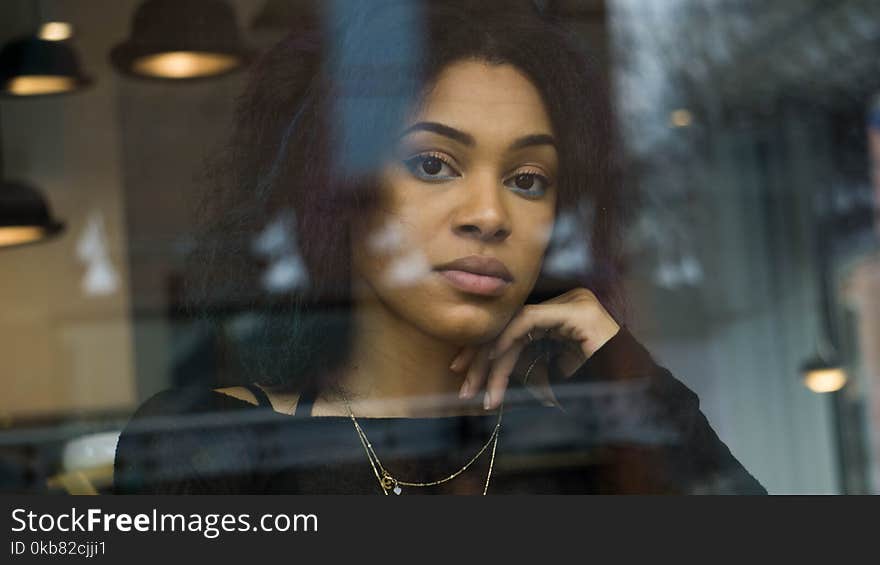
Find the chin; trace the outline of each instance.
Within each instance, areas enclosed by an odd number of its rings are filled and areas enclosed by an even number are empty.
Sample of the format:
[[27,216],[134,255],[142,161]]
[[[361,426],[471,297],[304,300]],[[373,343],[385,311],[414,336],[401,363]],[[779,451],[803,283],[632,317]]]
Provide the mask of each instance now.
[[468,315],[447,316],[431,325],[434,334],[446,341],[463,345],[473,345],[486,342],[500,334],[509,320],[509,316],[483,310],[485,311]]

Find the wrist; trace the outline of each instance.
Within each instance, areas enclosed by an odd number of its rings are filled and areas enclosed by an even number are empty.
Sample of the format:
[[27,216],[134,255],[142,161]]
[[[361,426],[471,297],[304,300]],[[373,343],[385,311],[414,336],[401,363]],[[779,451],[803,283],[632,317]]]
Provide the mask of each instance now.
[[586,359],[591,358],[595,353],[620,332],[621,328],[611,317],[606,315],[601,321],[593,326],[591,334],[581,344],[581,349]]

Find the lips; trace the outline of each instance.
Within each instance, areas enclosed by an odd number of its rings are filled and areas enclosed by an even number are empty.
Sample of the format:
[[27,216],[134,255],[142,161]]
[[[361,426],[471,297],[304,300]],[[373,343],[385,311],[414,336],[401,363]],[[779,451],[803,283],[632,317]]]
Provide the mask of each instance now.
[[439,266],[435,269],[454,287],[462,291],[469,293],[490,296],[498,296],[502,294],[514,279],[503,263],[496,258],[472,255]]
[[508,282],[513,282],[513,277],[504,264],[499,260],[492,257],[475,255],[471,255],[437,266],[436,270],[440,271],[455,270],[480,275],[498,278]]

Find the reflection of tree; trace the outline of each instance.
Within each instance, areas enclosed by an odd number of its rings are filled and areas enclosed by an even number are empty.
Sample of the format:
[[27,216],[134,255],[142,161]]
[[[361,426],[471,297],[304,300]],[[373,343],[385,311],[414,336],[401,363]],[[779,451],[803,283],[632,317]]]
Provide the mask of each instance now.
[[[655,282],[667,287],[700,280],[681,275],[686,271],[696,274],[692,238],[706,218],[705,193],[716,175],[713,136],[745,117],[752,120],[773,114],[781,98],[809,96],[812,103],[833,105],[861,103],[878,84],[878,61],[873,43],[880,34],[880,2],[865,0],[784,0],[770,3],[753,0],[609,0],[609,8],[618,108],[625,143],[642,195],[641,219],[635,223],[631,252],[651,260]],[[673,127],[669,118],[676,109],[686,109],[694,119],[689,127]]]
[[[699,218],[696,190],[699,185],[698,172],[689,164],[694,162],[694,152],[701,147],[696,138],[702,126],[698,123],[686,128],[672,128],[669,121],[672,112],[682,108],[694,114],[687,93],[694,83],[680,63],[685,46],[674,24],[688,6],[687,1],[653,2],[634,2],[630,0],[612,2],[611,18],[612,42],[619,118],[630,163],[629,171],[640,186],[641,208],[630,241],[630,252],[639,265],[650,264],[654,283],[669,288],[700,283],[702,270],[692,247],[692,227]],[[703,57],[696,57],[692,68],[700,68]]]

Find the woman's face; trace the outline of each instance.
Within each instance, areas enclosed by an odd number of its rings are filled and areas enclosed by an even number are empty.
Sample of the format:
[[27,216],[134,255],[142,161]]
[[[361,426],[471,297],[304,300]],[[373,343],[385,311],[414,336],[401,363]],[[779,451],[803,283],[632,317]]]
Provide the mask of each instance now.
[[[359,307],[375,305],[427,334],[457,344],[480,343],[494,338],[523,304],[538,277],[554,222],[558,160],[551,124],[538,90],[516,67],[473,60],[451,64],[439,76],[433,88],[405,125],[380,177],[382,202],[374,215],[353,226],[353,292]],[[466,257],[478,259],[472,264],[446,265]]]

